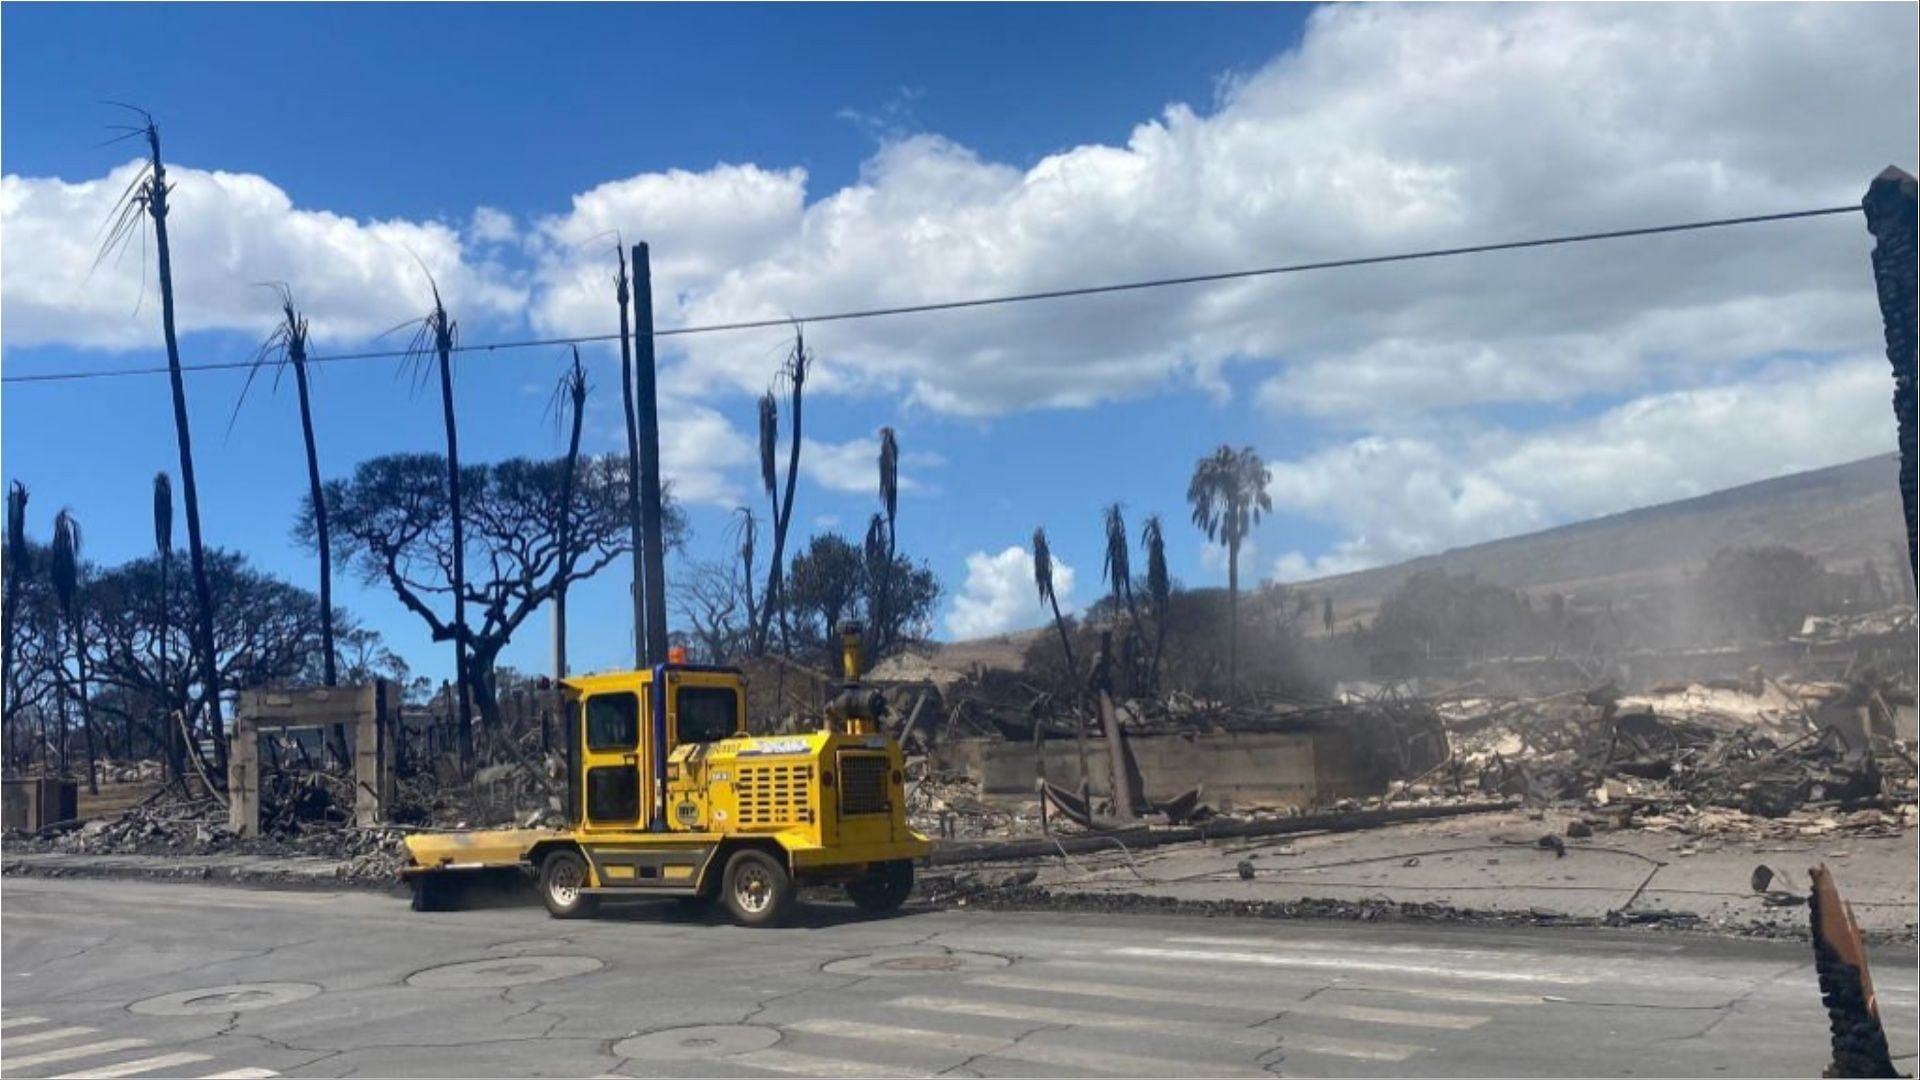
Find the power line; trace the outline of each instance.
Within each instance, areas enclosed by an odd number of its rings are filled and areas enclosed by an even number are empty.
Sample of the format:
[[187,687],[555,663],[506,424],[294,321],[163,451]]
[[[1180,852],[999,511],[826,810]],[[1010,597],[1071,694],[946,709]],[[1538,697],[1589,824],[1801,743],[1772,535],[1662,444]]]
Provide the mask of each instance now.
[[[1860,212],[1860,206],[1840,206],[1540,238],[1161,278],[1137,281],[819,314],[656,329],[651,335],[656,338],[845,321],[1062,299],[1336,269],[1358,267],[1768,223]],[[66,371],[0,377],[4,384],[46,383],[169,373],[166,365],[137,368]],[[480,353],[619,340],[617,332],[475,344],[455,345],[454,353]],[[308,364],[403,358],[413,354],[407,348],[309,356]],[[184,373],[250,368],[254,359],[181,365]]]

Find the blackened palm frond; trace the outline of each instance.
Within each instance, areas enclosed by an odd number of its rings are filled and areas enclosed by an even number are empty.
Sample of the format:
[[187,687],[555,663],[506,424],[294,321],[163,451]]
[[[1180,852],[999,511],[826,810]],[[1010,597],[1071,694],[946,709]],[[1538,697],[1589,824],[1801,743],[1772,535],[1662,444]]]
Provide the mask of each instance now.
[[546,411],[554,426],[557,435],[564,432],[572,414],[568,412],[569,407],[576,413],[583,409],[585,399],[590,389],[581,361],[578,346],[571,346],[571,366],[564,370],[549,398]]
[[14,479],[9,488],[6,501],[7,523],[7,558],[10,574],[26,574],[31,572],[32,555],[25,535],[25,518],[30,495],[29,490],[23,482]]
[[752,511],[747,507],[742,506],[734,508],[735,521],[728,529],[737,538],[738,544],[750,581],[757,539],[758,523]]
[[770,388],[761,398],[759,404],[759,443],[761,470],[764,487],[770,496],[774,494],[777,484],[776,463],[778,435],[778,402]]
[[277,290],[281,301],[281,320],[257,349],[228,425],[227,433],[229,437],[255,379],[263,368],[272,368],[274,372],[274,387],[276,391],[282,374],[290,364],[304,361],[308,337],[308,321],[296,310],[290,288],[284,282],[259,283],[260,287]]
[[1105,579],[1113,585],[1116,594],[1126,588],[1131,579],[1129,543],[1121,504],[1115,502],[1104,509],[1103,514],[1106,542],[1103,564]]
[[83,547],[82,531],[70,508],[62,508],[55,517],[50,554],[50,572],[57,599],[62,609],[71,618],[77,593],[80,561]]
[[153,483],[153,503],[156,550],[163,553],[171,550],[173,504],[172,486],[169,474],[163,470],[155,475]]
[[1034,576],[1037,592],[1041,601],[1050,601],[1054,594],[1054,588],[1052,574],[1052,561],[1049,542],[1043,528],[1036,528],[1032,537],[1032,547]]
[[1156,616],[1164,616],[1169,605],[1171,586],[1165,555],[1163,528],[1158,514],[1149,516],[1143,524],[1141,535],[1141,541],[1147,553],[1147,588]]
[[879,477],[879,495],[885,509],[885,515],[890,526],[897,516],[898,488],[898,464],[899,452],[895,431],[888,426],[880,428],[880,444],[878,461]]
[[870,518],[869,525],[863,541],[864,555],[870,566],[877,569],[885,566],[888,555],[885,517],[879,513],[874,513]]

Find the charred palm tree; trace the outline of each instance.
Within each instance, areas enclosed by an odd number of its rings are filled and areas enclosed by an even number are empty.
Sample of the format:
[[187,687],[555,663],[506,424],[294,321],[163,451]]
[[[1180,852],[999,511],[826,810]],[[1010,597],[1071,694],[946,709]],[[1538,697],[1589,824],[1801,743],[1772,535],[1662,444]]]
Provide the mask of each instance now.
[[557,408],[563,404],[569,408],[570,424],[568,448],[565,461],[557,526],[560,567],[556,577],[554,605],[555,632],[554,649],[555,679],[564,678],[568,673],[567,640],[567,591],[570,572],[575,561],[572,540],[573,494],[577,473],[584,415],[584,405],[589,389],[577,346],[571,347],[571,365],[556,388],[554,401]]
[[226,751],[214,641],[211,587],[207,576],[191,436],[176,329],[174,292],[168,224],[170,186],[166,178],[157,126],[146,112],[127,106],[142,117],[139,125],[119,125],[123,138],[139,138],[146,143],[149,159],[129,184],[116,206],[101,256],[121,246],[143,220],[150,219],[154,227],[163,334],[168,359],[176,437],[178,445],[196,608],[194,636],[208,728],[214,735],[219,768],[225,769]]
[[1228,550],[1229,574],[1229,700],[1237,691],[1237,629],[1238,560],[1242,543],[1272,504],[1267,490],[1271,473],[1251,446],[1236,450],[1224,444],[1197,462],[1187,496],[1192,512],[1192,522],[1206,534],[1209,540],[1224,543]]
[[1155,690],[1159,687],[1159,672],[1165,641],[1171,601],[1171,583],[1165,556],[1163,529],[1160,517],[1156,514],[1148,517],[1142,525],[1141,540],[1147,554],[1146,582],[1149,602],[1155,622],[1155,636],[1149,678]]
[[153,485],[153,512],[155,547],[159,573],[158,648],[157,669],[163,697],[159,703],[169,770],[176,783],[185,783],[185,747],[180,725],[171,718],[176,705],[166,688],[172,685],[169,674],[170,606],[170,577],[173,528],[173,496],[170,476],[163,470],[155,474]]
[[746,609],[747,648],[751,649],[751,637],[759,616],[754,590],[755,560],[758,525],[757,521],[749,507],[735,507],[735,523],[731,527],[736,535],[741,563],[742,575],[741,579]]
[[782,495],[778,489],[774,452],[778,441],[778,403],[771,388],[760,401],[760,449],[763,483],[771,503],[774,537],[760,631],[757,636],[763,652],[770,637],[772,620],[776,615],[780,622],[783,653],[791,654],[783,578],[783,559],[795,498],[802,434],[804,385],[813,359],[805,347],[803,333],[796,329],[795,344],[780,374],[790,383],[792,416],[787,467]]
[[[22,482],[15,480],[9,487],[6,504],[7,522],[4,610],[0,610],[0,654],[0,687],[11,687],[11,674],[15,641],[15,618],[22,589],[27,575],[31,573],[31,555],[25,532],[25,515],[30,493]],[[0,710],[0,727],[12,738],[12,720],[18,704],[9,696]]]
[[1111,587],[1116,616],[1121,607],[1126,608],[1130,621],[1130,630],[1125,638],[1122,654],[1126,661],[1121,665],[1125,681],[1125,691],[1130,693],[1133,689],[1139,647],[1144,638],[1139,610],[1135,599],[1131,571],[1129,540],[1121,504],[1116,502],[1105,509],[1103,515],[1106,545],[1103,560],[1103,574]]
[[878,459],[878,494],[884,510],[884,555],[880,565],[878,594],[874,599],[875,660],[894,644],[891,620],[892,582],[896,544],[896,530],[898,495],[898,445],[894,430],[889,426],[880,428]]
[[[50,572],[59,609],[68,629],[68,634],[75,659],[89,790],[97,795],[98,785],[96,764],[97,756],[88,690],[88,673],[79,582],[81,570],[82,535],[79,525],[69,509],[64,508],[56,515],[50,557]],[[66,767],[66,735],[63,721],[62,757],[63,772]],[[64,690],[61,715],[65,715]],[[63,661],[56,669],[64,673]]]
[[[326,505],[323,495],[312,414],[309,375],[307,365],[308,321],[296,310],[289,287],[280,284],[281,320],[258,350],[233,415],[236,420],[246,394],[262,367],[271,366],[275,373],[274,387],[277,391],[280,377],[288,368],[294,373],[306,459],[310,498],[313,507],[319,570],[323,686],[337,685],[337,667],[331,587],[331,552]],[[351,764],[343,725],[333,725],[330,734],[334,755],[342,765]]]
[[474,740],[468,654],[468,630],[465,618],[465,551],[457,420],[454,404],[451,359],[457,337],[457,325],[447,313],[436,285],[428,274],[434,304],[430,312],[416,324],[415,333],[406,351],[415,371],[416,385],[424,383],[430,370],[437,370],[446,446],[451,538],[450,573],[454,612],[450,631],[455,653],[455,702],[457,750],[462,773],[470,776],[474,765]]
[[1035,528],[1032,539],[1032,549],[1035,583],[1039,598],[1050,605],[1053,621],[1059,636],[1067,671],[1067,682],[1076,717],[1077,731],[1077,752],[1079,760],[1083,801],[1087,795],[1090,779],[1085,710],[1080,707],[1081,686],[1067,628],[1058,602],[1053,573],[1054,568],[1049,542],[1043,528]]

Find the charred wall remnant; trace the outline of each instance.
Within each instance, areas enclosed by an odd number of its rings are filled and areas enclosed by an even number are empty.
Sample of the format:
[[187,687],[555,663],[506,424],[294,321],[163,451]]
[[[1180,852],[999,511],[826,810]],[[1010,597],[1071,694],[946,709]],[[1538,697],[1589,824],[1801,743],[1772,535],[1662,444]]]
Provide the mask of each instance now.
[[396,686],[382,679],[357,686],[250,691],[242,695],[234,721],[228,780],[229,826],[235,835],[246,837],[259,834],[261,814],[259,752],[259,735],[263,732],[344,725],[352,730],[356,825],[364,827],[380,824],[394,799],[393,723],[399,700]]
[[1912,580],[1920,580],[1920,548],[1916,548],[1916,423],[1916,178],[1891,165],[1873,180],[1862,202],[1869,230],[1876,240],[1872,261],[1888,357],[1894,380],[1893,404],[1897,421],[1900,458],[1900,483]]

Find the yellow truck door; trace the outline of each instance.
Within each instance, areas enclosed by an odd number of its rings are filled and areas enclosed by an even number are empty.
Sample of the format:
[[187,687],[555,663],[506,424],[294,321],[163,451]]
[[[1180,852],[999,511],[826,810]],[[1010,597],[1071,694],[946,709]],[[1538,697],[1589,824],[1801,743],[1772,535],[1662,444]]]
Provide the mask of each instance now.
[[582,750],[583,828],[588,832],[630,831],[645,827],[652,796],[644,733],[648,730],[645,700],[636,690],[616,690],[590,694],[582,699],[580,716],[583,727]]

